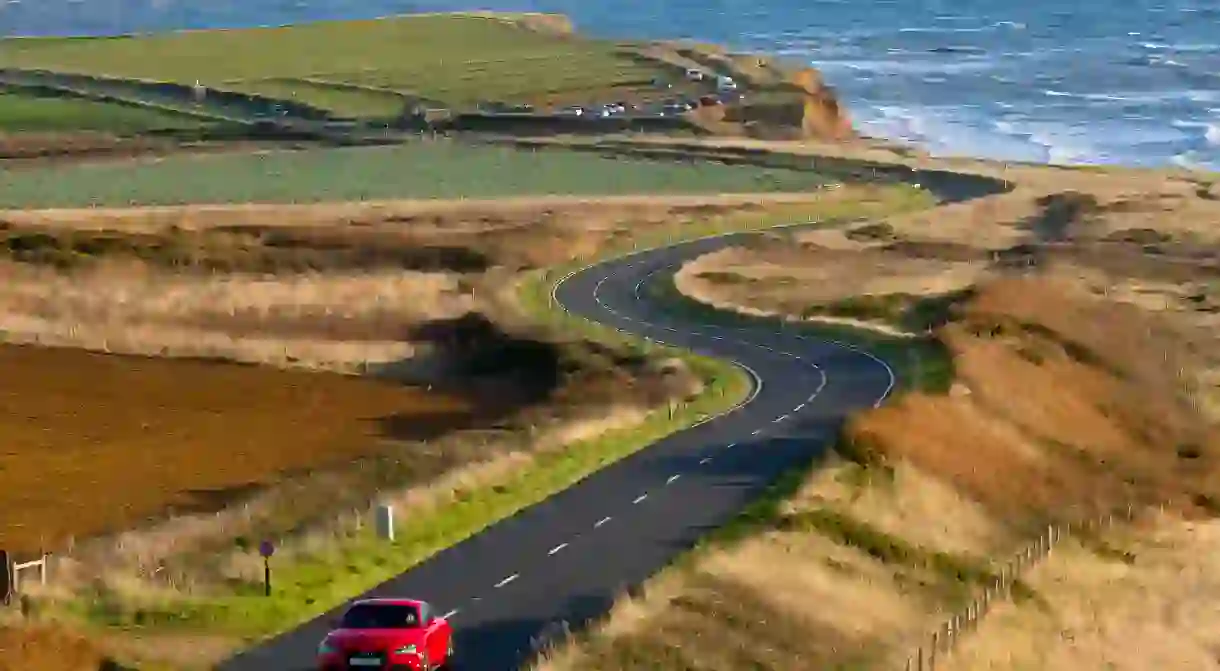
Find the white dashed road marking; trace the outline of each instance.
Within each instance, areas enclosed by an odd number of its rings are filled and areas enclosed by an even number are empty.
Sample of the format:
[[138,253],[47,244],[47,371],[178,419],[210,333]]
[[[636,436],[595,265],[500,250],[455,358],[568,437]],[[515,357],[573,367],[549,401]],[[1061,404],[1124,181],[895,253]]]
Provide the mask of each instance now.
[[671,476],[667,479],[666,484],[671,484],[676,481],[680,478],[680,475],[676,474]]
[[568,543],[561,543],[553,548],[548,552],[548,556],[554,555],[562,550],[568,546]]
[[711,462],[713,460],[709,457],[708,457],[701,459],[699,462],[700,465],[704,465]]
[[445,619],[447,620],[451,618],[456,615],[459,611],[459,609],[454,609],[442,615],[440,619]]
[[516,580],[519,576],[519,574],[514,574],[507,577],[495,585],[495,588],[499,588],[503,587]]
[[793,412],[799,412],[806,407],[806,403],[802,403],[800,404],[794,408]]
[[648,494],[644,493],[646,494],[642,494],[634,499],[632,503],[634,504],[638,504],[645,500],[648,496]]
[[595,523],[594,528],[598,528],[611,521],[611,517],[608,516]]
[[763,431],[760,429],[758,429],[754,431],[753,430],[752,435],[758,435]]
[[779,423],[789,419],[790,415],[786,414],[774,419],[772,423]]

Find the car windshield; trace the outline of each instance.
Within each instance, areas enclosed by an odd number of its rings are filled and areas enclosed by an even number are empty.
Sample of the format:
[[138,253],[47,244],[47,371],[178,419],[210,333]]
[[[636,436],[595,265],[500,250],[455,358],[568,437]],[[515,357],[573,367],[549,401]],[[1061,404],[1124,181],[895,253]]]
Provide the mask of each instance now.
[[341,623],[342,628],[349,629],[389,629],[412,628],[419,626],[419,610],[415,606],[400,604],[360,604],[354,606],[344,614]]

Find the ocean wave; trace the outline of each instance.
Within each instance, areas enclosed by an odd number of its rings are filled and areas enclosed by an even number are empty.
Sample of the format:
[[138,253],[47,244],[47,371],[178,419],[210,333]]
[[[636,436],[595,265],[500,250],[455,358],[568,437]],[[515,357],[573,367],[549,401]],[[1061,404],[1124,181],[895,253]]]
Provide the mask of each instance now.
[[825,72],[829,76],[836,72],[865,73],[883,75],[916,75],[921,76],[971,73],[991,70],[998,66],[997,60],[990,58],[966,59],[951,62],[930,59],[922,60],[911,59],[895,60],[812,60],[811,64]]
[[974,33],[989,32],[1003,29],[1020,30],[1025,30],[1027,26],[1023,23],[1010,21],[999,21],[983,26],[957,27],[941,26],[902,27],[898,29],[898,33],[926,33],[931,34],[950,33]]
[[1206,101],[1205,93],[1193,90],[1174,90],[1159,92],[1126,92],[1120,91],[1100,93],[1084,93],[1070,92],[1053,89],[1046,89],[1041,92],[1047,97],[1060,98],[1069,98],[1097,103],[1118,103],[1124,105],[1143,105],[1150,106],[1170,104],[1181,101],[1196,102]]
[[1059,121],[1031,116],[1044,111],[1034,105],[1018,111],[1012,104],[997,105],[1000,114],[976,107],[875,105],[860,105],[851,108],[860,131],[869,136],[888,138],[918,145],[934,156],[981,156],[995,159],[1073,165],[1094,163],[1154,166],[1172,160],[1189,162],[1193,167],[1204,168],[1220,163],[1220,124],[1188,121],[1170,125],[1153,116],[1099,120]]
[[1220,43],[1172,43],[1150,42],[1143,42],[1138,45],[1148,50],[1159,51],[1163,50],[1184,53],[1211,53],[1220,52]]

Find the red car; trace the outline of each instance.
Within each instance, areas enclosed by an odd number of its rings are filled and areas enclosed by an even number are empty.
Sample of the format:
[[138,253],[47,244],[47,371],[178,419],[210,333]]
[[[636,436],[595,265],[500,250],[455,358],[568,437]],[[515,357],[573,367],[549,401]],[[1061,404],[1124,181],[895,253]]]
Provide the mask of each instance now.
[[432,671],[449,666],[455,652],[451,625],[442,617],[435,615],[427,602],[408,599],[369,599],[354,602],[319,645],[318,654],[319,671],[359,671],[365,669],[383,671]]

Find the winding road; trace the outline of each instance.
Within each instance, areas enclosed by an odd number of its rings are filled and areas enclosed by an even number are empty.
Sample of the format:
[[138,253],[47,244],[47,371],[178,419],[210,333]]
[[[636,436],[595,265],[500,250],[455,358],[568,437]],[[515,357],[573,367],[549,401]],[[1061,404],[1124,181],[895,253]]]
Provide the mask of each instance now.
[[[361,596],[406,596],[425,599],[450,616],[457,633],[457,669],[464,671],[512,671],[531,654],[531,641],[560,622],[579,623],[604,614],[626,586],[637,585],[693,546],[704,534],[729,521],[783,473],[820,455],[847,414],[882,402],[896,386],[894,372],[883,360],[846,344],[817,340],[776,328],[729,329],[683,321],[650,298],[649,283],[667,281],[682,262],[736,242],[744,234],[699,240],[640,253],[587,268],[560,282],[555,297],[568,311],[652,340],[735,361],[750,373],[755,382],[750,397],[737,408],[665,439],[594,474],[578,484],[491,527]],[[224,671],[258,671],[312,668],[316,648],[337,613],[330,613],[263,644],[219,666]],[[995,182],[948,174],[903,170],[895,178],[920,182],[944,200],[962,200],[1001,191]]]

